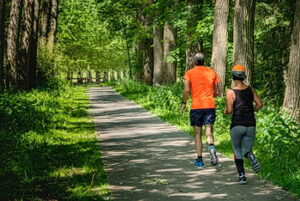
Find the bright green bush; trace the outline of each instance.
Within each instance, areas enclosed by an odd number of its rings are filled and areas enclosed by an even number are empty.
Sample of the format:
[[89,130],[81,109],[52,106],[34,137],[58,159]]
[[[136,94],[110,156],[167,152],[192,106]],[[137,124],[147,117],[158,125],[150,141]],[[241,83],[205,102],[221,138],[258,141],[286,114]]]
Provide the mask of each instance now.
[[96,145],[95,127],[87,111],[89,102],[86,93],[86,89],[82,87],[70,88],[66,87],[58,90],[35,90],[30,92],[6,93],[0,95],[0,182],[0,200],[103,200],[107,198],[108,193],[106,189],[107,181],[103,168],[103,164],[100,156],[99,149]]
[[[286,115],[280,112],[280,108],[275,105],[270,105],[265,100],[265,107],[256,114],[257,120],[257,136],[256,143],[254,147],[254,151],[262,164],[261,176],[270,180],[276,184],[294,193],[300,197],[300,167],[299,163],[300,159],[300,125],[296,123]],[[172,86],[151,87],[132,81],[118,83],[114,88],[122,94],[140,104],[164,120],[169,122],[192,134],[192,130],[189,124],[188,110],[186,110],[182,116],[179,112],[182,96],[183,84],[177,83]],[[217,148],[229,157],[233,157],[229,132],[231,117],[223,114],[223,109],[225,105],[225,98],[217,98],[217,119],[215,125],[215,133],[217,141]]]

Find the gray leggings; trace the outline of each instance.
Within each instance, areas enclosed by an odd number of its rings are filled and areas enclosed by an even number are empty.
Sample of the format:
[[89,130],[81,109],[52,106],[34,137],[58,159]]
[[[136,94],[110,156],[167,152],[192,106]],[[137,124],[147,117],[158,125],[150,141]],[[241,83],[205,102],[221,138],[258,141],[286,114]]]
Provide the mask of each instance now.
[[232,143],[233,148],[235,156],[235,159],[243,159],[243,156],[247,153],[251,151],[254,143],[256,132],[256,127],[252,126],[251,127],[241,126],[234,126],[230,131]]

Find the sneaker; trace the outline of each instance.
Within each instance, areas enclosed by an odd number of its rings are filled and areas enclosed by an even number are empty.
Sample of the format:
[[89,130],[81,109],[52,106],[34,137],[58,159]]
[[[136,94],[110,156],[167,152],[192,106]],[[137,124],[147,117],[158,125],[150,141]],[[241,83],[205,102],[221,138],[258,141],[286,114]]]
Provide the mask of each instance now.
[[251,152],[250,152],[247,157],[248,157],[250,163],[254,172],[256,172],[256,173],[260,171],[260,164],[256,159],[255,155]]
[[204,166],[204,164],[203,160],[199,159],[195,159],[194,164],[197,168],[203,168]]
[[237,183],[242,185],[247,184],[246,178],[245,175],[241,175],[240,177],[239,175],[239,179],[238,177]]
[[210,146],[209,145],[208,150],[210,154],[210,158],[211,164],[212,165],[214,166],[218,164],[218,159],[215,148],[213,147],[215,146]]

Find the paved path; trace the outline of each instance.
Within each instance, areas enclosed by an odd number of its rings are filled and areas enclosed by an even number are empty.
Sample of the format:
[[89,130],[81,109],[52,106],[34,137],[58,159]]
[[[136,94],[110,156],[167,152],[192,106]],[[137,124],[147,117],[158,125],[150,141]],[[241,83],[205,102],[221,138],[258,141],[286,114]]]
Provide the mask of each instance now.
[[198,169],[193,166],[192,162],[195,156],[194,147],[192,139],[189,135],[162,121],[145,110],[138,105],[128,100],[115,92],[112,88],[106,87],[98,87],[89,89],[90,100],[92,105],[90,110],[93,116],[96,125],[97,135],[100,141],[106,172],[107,172],[112,193],[112,199],[118,201],[170,201],[193,200],[225,200],[238,201],[242,200],[249,201],[274,201],[279,200],[288,201],[297,200],[279,188],[262,182],[252,173],[247,172],[248,185],[243,185],[235,184],[236,177],[235,168],[232,160],[218,154],[220,163],[219,167],[214,167],[210,166],[208,153],[206,151],[203,156],[207,167],[204,169]]

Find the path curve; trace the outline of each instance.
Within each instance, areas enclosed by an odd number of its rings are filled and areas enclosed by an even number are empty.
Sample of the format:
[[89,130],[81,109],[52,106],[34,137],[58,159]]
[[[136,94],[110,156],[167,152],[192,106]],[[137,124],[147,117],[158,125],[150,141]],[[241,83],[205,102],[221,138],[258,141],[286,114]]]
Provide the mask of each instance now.
[[203,156],[206,167],[205,169],[198,169],[193,166],[192,162],[195,156],[193,141],[190,136],[156,117],[148,112],[140,106],[125,98],[117,93],[110,87],[94,87],[88,91],[91,103],[90,111],[93,117],[96,126],[97,136],[100,142],[105,168],[112,193],[112,200],[117,201],[170,201],[193,200],[223,200],[238,201],[242,200],[249,201],[274,201],[278,200],[289,201],[296,201],[297,199],[291,196],[280,188],[261,181],[252,173],[248,169],[247,174],[248,185],[242,185],[235,184],[236,176],[235,168],[232,160],[218,154],[220,163],[219,167],[212,167],[209,163],[209,154],[205,151]]

